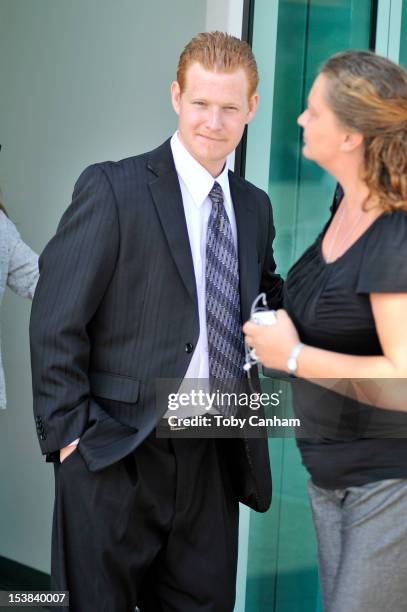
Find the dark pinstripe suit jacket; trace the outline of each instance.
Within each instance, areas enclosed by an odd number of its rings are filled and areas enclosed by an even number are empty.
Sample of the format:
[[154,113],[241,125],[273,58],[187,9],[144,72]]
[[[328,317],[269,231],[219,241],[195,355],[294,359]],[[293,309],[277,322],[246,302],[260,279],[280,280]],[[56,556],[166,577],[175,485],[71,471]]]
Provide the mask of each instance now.
[[[58,450],[79,436],[79,449],[90,470],[100,470],[131,452],[153,429],[168,407],[155,402],[155,380],[161,378],[183,379],[191,358],[187,344],[195,345],[199,335],[199,326],[195,277],[180,189],[169,141],[154,151],[115,163],[109,162],[93,165],[84,171],[75,185],[72,203],[63,216],[56,233],[40,257],[40,278],[33,304],[30,327],[35,418],[42,451],[51,462],[59,457]],[[250,305],[260,289],[267,291],[271,305],[280,306],[282,280],[276,275],[272,247],[274,232],[270,202],[266,194],[230,172],[230,186],[237,221],[242,315],[244,321],[249,317]],[[225,441],[223,451],[239,473],[236,484],[240,498],[255,508],[266,509],[270,501],[271,485],[266,440]]]

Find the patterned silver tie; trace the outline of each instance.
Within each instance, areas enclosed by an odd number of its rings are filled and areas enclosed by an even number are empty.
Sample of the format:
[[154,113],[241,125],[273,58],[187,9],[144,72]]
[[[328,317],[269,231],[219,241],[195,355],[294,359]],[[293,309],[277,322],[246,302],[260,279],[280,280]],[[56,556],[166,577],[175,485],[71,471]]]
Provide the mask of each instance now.
[[207,227],[206,260],[206,311],[209,358],[209,375],[211,388],[225,388],[225,381],[229,390],[233,390],[244,375],[244,345],[240,305],[239,278],[238,260],[229,219],[225,210],[222,189],[216,181],[208,196],[212,202],[212,208]]

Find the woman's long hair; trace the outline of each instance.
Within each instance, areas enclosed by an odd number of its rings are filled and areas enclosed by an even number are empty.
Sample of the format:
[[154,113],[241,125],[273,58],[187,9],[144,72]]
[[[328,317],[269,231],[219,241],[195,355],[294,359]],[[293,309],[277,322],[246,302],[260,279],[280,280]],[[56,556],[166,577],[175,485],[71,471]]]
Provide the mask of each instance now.
[[338,119],[344,126],[362,134],[364,138],[364,164],[362,177],[369,189],[369,196],[377,200],[379,206],[385,211],[401,209],[407,211],[407,71],[390,60],[367,51],[348,51],[335,54],[322,66],[320,73],[327,77],[327,103]]

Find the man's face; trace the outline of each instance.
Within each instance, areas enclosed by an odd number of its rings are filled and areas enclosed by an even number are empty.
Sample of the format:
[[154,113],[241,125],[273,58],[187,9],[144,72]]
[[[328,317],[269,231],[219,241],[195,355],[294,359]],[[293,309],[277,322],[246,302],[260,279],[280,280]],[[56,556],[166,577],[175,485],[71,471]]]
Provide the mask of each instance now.
[[244,69],[239,69],[230,73],[224,73],[206,70],[201,64],[195,62],[187,68],[184,91],[181,93],[178,82],[173,82],[171,88],[172,103],[175,111],[179,117],[178,127],[181,141],[193,157],[215,177],[219,175],[223,168],[228,154],[234,151],[241,139],[246,124],[250,122],[254,115],[258,104],[258,96],[254,93],[249,99],[248,92],[248,80]]

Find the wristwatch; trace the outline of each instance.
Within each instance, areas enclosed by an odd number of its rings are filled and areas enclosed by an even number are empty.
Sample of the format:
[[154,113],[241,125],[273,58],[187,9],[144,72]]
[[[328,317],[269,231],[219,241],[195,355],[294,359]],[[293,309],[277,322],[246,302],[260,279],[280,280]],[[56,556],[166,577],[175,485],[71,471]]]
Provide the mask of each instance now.
[[303,343],[299,342],[294,346],[290,355],[287,362],[287,367],[290,374],[295,375],[297,371],[298,365],[297,360],[299,355],[301,351],[304,347]]

